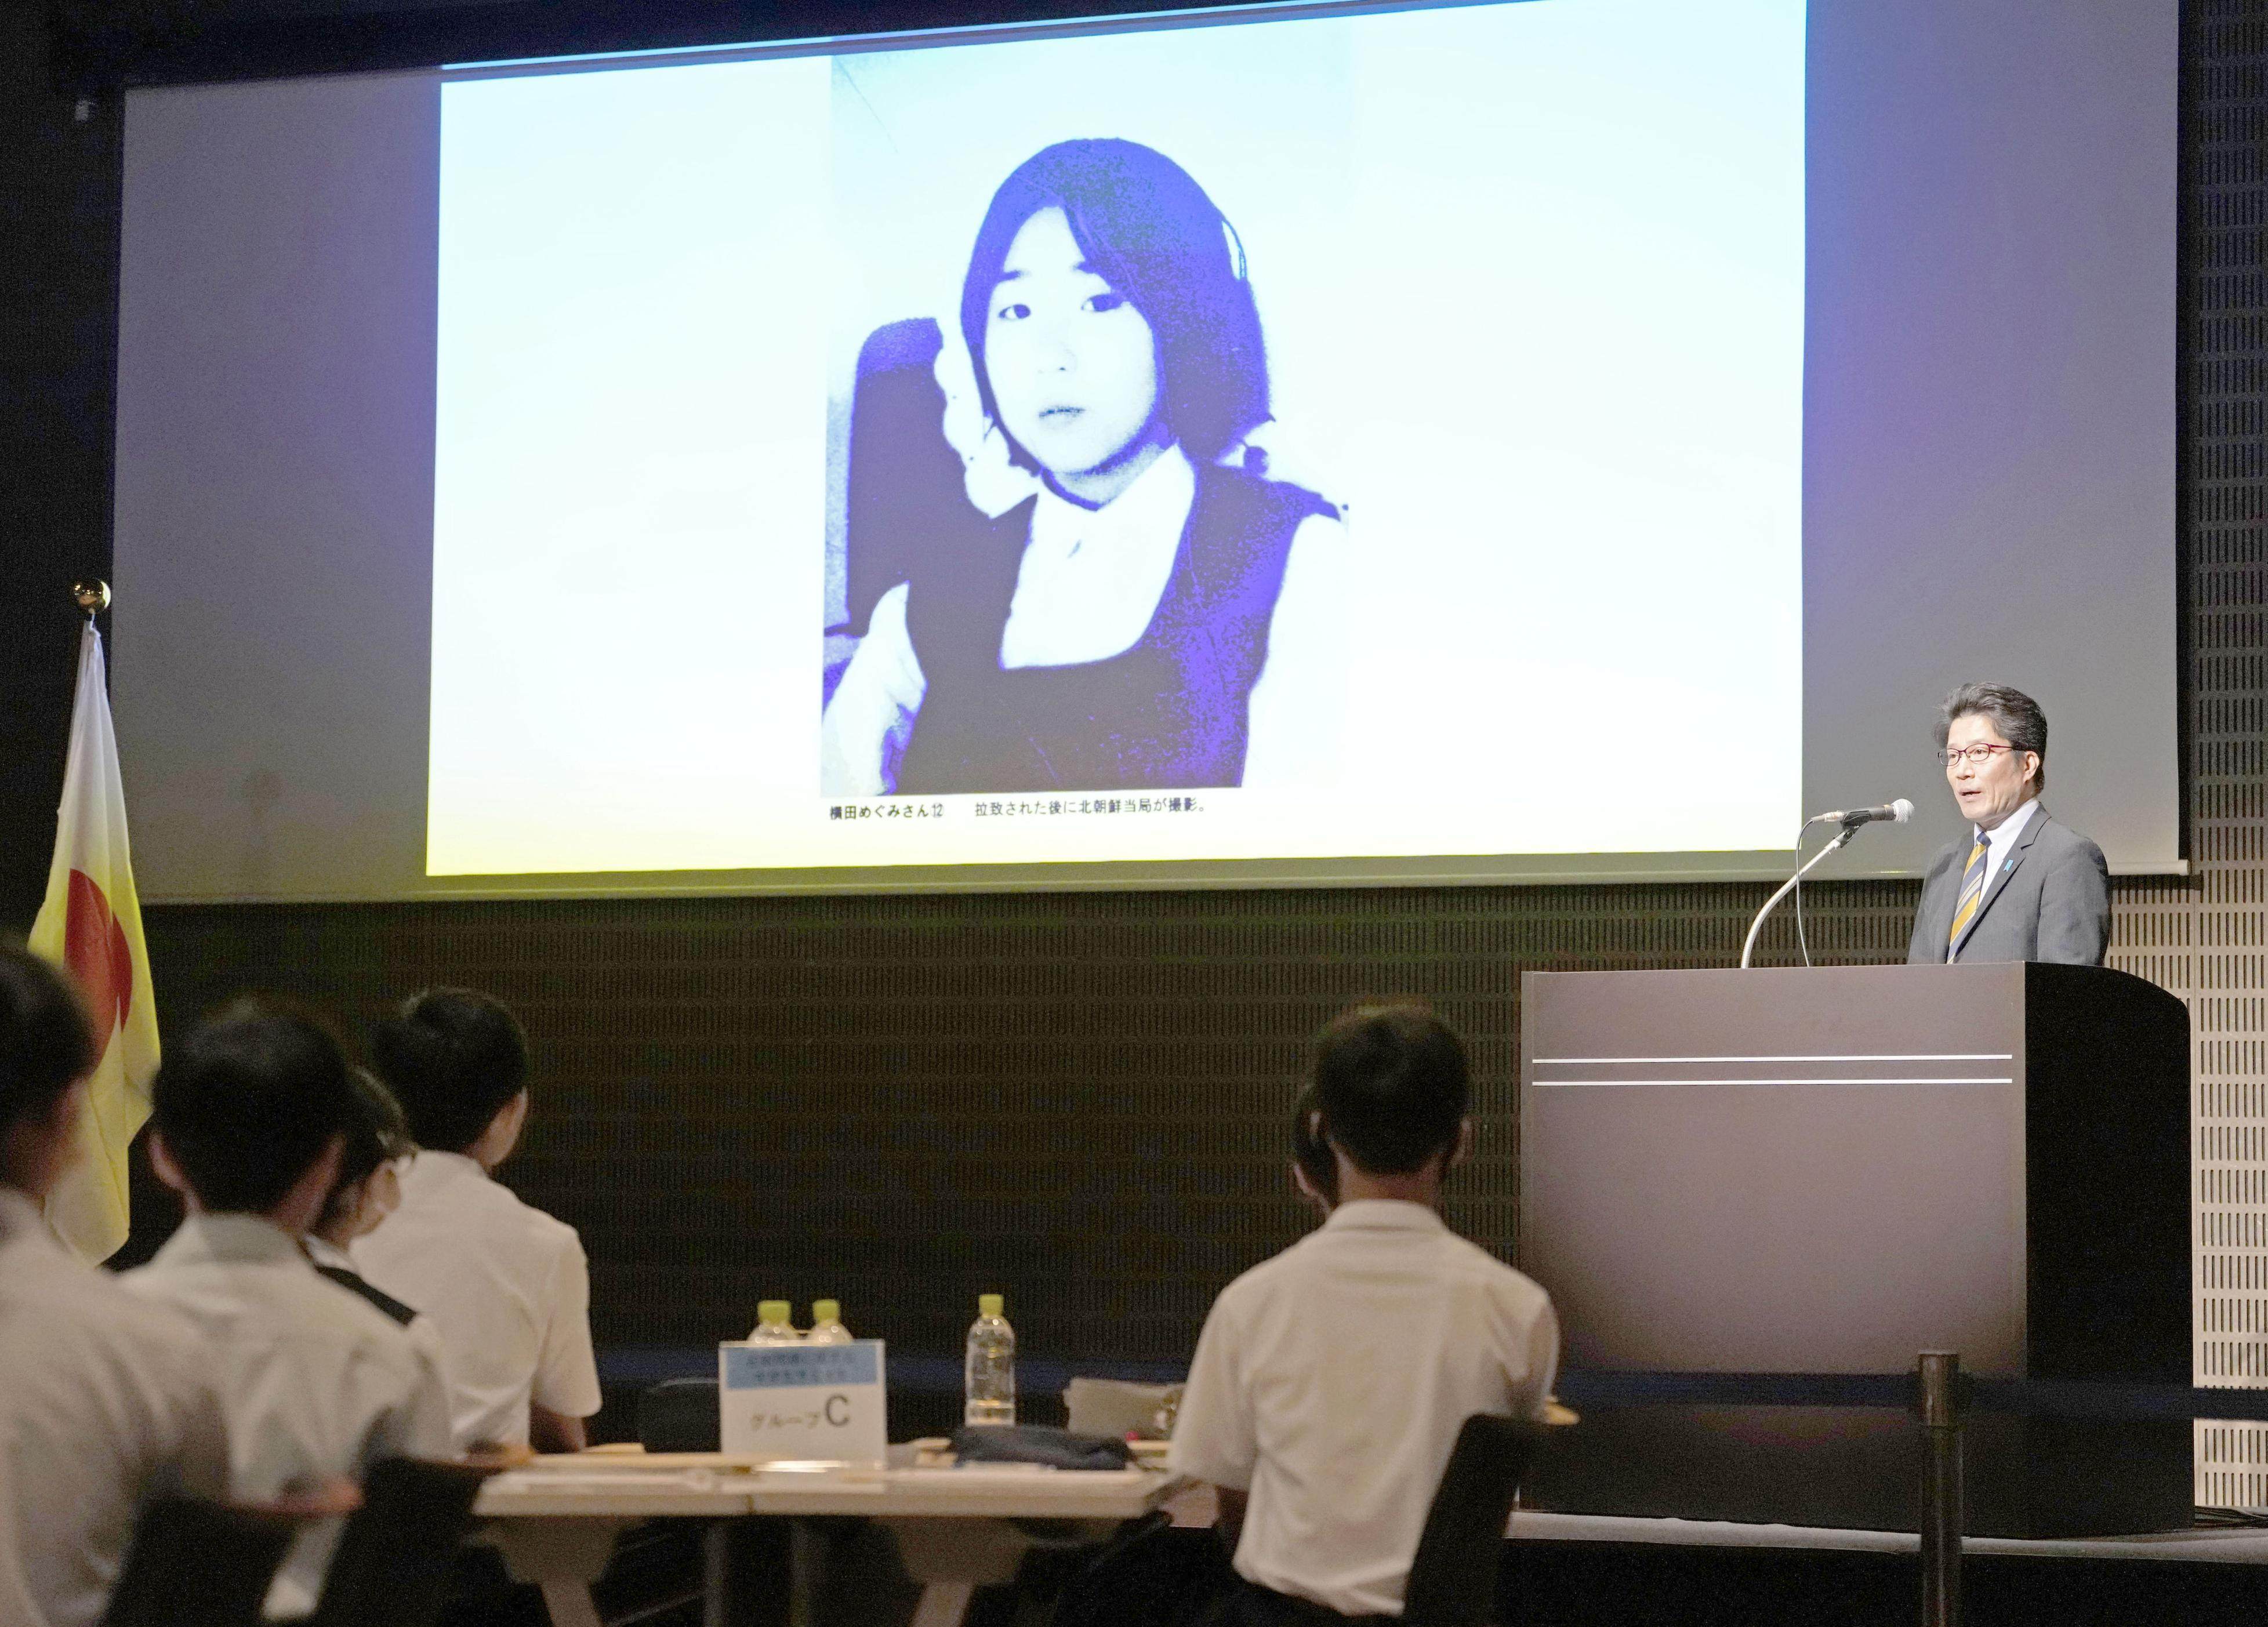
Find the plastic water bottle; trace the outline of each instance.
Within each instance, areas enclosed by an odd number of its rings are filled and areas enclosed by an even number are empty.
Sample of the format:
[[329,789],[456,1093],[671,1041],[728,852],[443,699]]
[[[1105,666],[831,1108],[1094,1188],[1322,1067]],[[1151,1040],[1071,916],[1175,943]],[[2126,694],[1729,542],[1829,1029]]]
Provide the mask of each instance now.
[[965,1424],[971,1425],[1011,1425],[1015,1422],[1014,1333],[1003,1315],[1004,1299],[999,1293],[985,1293],[979,1296],[979,1314],[968,1334],[965,1363]]
[[784,1300],[766,1300],[759,1303],[759,1323],[749,1336],[749,1343],[756,1344],[784,1344],[799,1343],[803,1337],[791,1324],[791,1302]]
[[841,1344],[851,1343],[853,1336],[841,1320],[839,1302],[832,1299],[814,1300],[812,1307],[813,1325],[805,1336],[805,1342],[811,1344]]

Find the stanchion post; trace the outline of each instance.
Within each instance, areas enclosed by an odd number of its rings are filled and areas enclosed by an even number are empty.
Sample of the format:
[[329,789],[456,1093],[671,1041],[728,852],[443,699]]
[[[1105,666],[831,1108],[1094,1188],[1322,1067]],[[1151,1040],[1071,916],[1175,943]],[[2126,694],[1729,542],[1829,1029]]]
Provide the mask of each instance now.
[[1963,1518],[1958,1353],[1949,1351],[1923,1351],[1918,1357],[1918,1402],[1923,1449],[1919,1519],[1922,1607],[1921,1627],[1957,1627],[1960,1616],[1960,1572]]

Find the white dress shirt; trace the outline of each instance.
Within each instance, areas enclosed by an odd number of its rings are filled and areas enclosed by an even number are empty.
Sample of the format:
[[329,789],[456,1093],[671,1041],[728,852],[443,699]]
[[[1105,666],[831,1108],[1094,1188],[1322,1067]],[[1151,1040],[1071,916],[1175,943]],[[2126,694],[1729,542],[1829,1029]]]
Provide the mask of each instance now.
[[461,1153],[420,1151],[401,1179],[401,1203],[382,1225],[351,1246],[355,1265],[372,1284],[431,1317],[439,1332],[451,1393],[452,1423],[459,1445],[528,1443],[531,1402],[565,1417],[582,1417],[597,1411],[601,1401],[588,1321],[589,1281],[585,1255],[574,1228],[526,1204]]
[[1414,1203],[1368,1199],[1340,1204],[1319,1230],[1226,1287],[1206,1319],[1177,1419],[1168,1460],[1177,1471],[1251,1494],[1233,1565],[1247,1579],[1349,1615],[1397,1614],[1426,1513],[1464,1419],[1474,1413],[1538,1417],[1554,1379],[1558,1347],[1557,1318],[1542,1287],[1450,1231],[1432,1210]]
[[154,1497],[174,1494],[218,1499],[227,1490],[228,1452],[222,1400],[202,1338],[186,1320],[125,1292],[107,1274],[86,1265],[56,1242],[34,1200],[13,1188],[0,1185],[0,1622],[10,1627],[92,1627],[106,1609],[141,1508]]
[[[259,1216],[208,1212],[189,1216],[149,1263],[119,1279],[130,1291],[185,1314],[205,1335],[228,1412],[232,1497],[261,1501],[343,1479],[358,1482],[371,1464],[392,1456],[446,1457],[451,1454],[446,1395],[440,1374],[402,1329],[365,1300],[319,1275],[295,1238]],[[311,1523],[296,1537],[266,1602],[270,1616],[302,1616],[313,1608],[342,1521]]]
[[[1094,510],[1071,501],[1043,483],[1039,490],[999,651],[1002,669],[1071,666],[1106,660],[1131,649],[1145,635],[1169,580],[1196,494],[1195,471],[1178,445],[1168,448],[1114,501]],[[1294,532],[1270,628],[1267,657],[1249,696],[1244,786],[1314,785],[1336,773],[1344,669],[1349,553],[1345,527],[1335,518],[1311,514]],[[926,681],[907,628],[908,585],[901,584],[883,595],[822,718],[822,791],[831,795],[871,796],[888,793],[882,769],[884,740],[906,737],[926,695]]]

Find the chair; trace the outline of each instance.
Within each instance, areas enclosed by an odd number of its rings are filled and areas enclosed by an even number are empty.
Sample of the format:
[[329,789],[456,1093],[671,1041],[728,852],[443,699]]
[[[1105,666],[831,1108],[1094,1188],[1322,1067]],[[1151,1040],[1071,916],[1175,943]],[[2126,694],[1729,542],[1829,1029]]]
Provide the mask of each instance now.
[[1204,1606],[1237,1585],[1226,1550],[1211,1529],[1174,1528],[1170,1514],[1161,1510],[1128,1523],[1099,1549],[1027,1555],[1017,1580],[1020,1597],[1056,1598],[1049,1627],[1184,1627],[1205,1618]]
[[261,1620],[261,1606],[298,1523],[288,1516],[170,1497],[155,1501],[144,1511],[103,1620],[105,1627],[251,1627]]
[[433,1627],[447,1598],[454,1554],[472,1523],[472,1505],[490,1468],[402,1458],[383,1461],[371,1469],[363,1483],[363,1505],[347,1521],[308,1627]]
[[1544,1422],[1475,1414],[1464,1422],[1430,1507],[1407,1580],[1402,1620],[1405,1627],[1483,1627],[1494,1621],[1498,1575],[1508,1523],[1521,1478],[1552,1425]]

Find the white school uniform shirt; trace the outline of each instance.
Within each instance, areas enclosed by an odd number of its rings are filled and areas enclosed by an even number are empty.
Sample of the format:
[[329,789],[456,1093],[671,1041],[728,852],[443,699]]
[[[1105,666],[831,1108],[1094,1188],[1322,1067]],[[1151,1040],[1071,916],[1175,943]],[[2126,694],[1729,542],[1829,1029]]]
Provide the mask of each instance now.
[[[1145,635],[1167,585],[1195,497],[1197,476],[1177,444],[1166,449],[1117,498],[1098,509],[1085,508],[1042,482],[999,648],[1003,670],[1088,664],[1123,654]],[[1247,788],[1314,787],[1336,775],[1347,655],[1345,603],[1351,567],[1345,526],[1329,515],[1309,515],[1294,532],[1270,628],[1267,657],[1248,696],[1248,745],[1242,784]],[[906,732],[926,696],[926,681],[906,623],[909,586],[902,583],[883,594],[821,719],[821,781],[828,795],[883,795],[882,741]]]
[[1174,1470],[1251,1495],[1233,1566],[1246,1579],[1348,1615],[1398,1614],[1424,1520],[1462,1423],[1472,1413],[1539,1417],[1553,1380],[1559,1344],[1556,1315],[1542,1287],[1448,1230],[1433,1210],[1414,1203],[1367,1199],[1342,1204],[1309,1237],[1235,1279],[1216,1299],[1200,1338],[1169,1451]]
[[566,1417],[583,1417],[598,1411],[601,1400],[588,1321],[589,1286],[587,1260],[574,1228],[520,1200],[467,1156],[428,1150],[419,1152],[401,1180],[401,1201],[393,1215],[350,1250],[357,1268],[370,1282],[431,1318],[439,1331],[450,1388],[453,1426],[460,1446],[528,1444],[530,1402]]
[[[431,1317],[397,1299],[414,1314],[409,1321],[398,1324],[430,1358],[446,1387],[447,1366],[439,1332]],[[304,1240],[306,1254],[319,1270],[328,1269],[339,1270],[361,1276],[350,1254],[328,1240],[311,1233]]]
[[105,1612],[142,1506],[165,1494],[218,1499],[227,1488],[228,1449],[222,1400],[202,1338],[187,1320],[123,1291],[107,1274],[82,1263],[54,1238],[35,1201],[18,1189],[0,1185],[0,1620],[11,1627],[92,1627]]
[[[296,1238],[257,1215],[207,1212],[188,1217],[148,1264],[121,1277],[124,1287],[185,1314],[205,1336],[227,1408],[232,1498],[263,1501],[342,1479],[359,1482],[372,1463],[394,1456],[442,1458],[451,1454],[446,1394],[440,1374],[404,1329],[358,1296],[319,1275]],[[270,1617],[302,1616],[313,1609],[343,1521],[310,1523],[296,1536],[265,1602]]]

